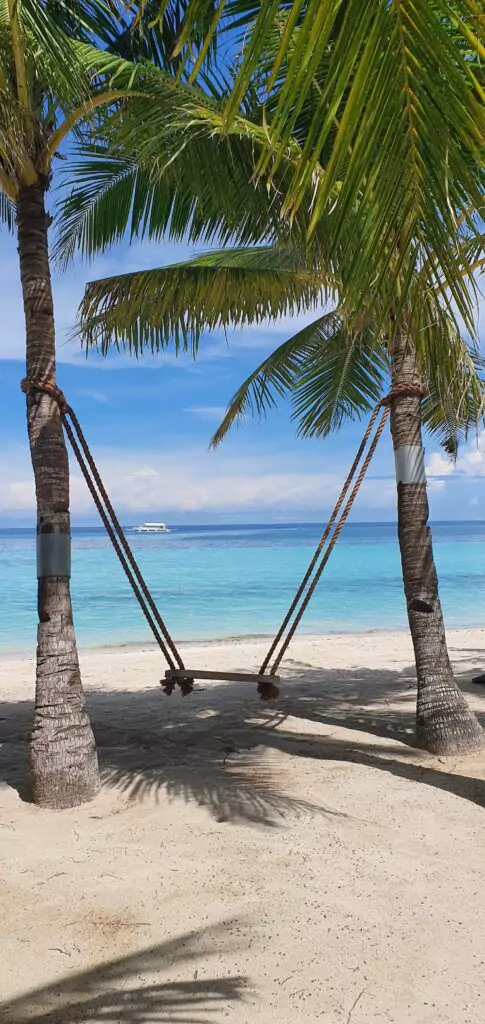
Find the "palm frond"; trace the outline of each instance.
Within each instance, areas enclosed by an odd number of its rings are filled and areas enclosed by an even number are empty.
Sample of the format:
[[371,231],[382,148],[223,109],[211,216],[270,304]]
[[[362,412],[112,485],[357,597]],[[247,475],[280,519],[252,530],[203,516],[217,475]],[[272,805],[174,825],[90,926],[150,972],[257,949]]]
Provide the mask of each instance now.
[[[290,399],[293,417],[299,437],[323,437],[340,428],[345,420],[359,419],[368,414],[384,394],[390,378],[386,338],[377,338],[369,328],[357,334],[350,331],[341,312],[337,311],[321,317],[277,348],[244,382],[231,400],[224,418],[211,443],[216,447],[232,428],[249,416],[265,417],[280,399]],[[423,404],[423,422],[429,433],[438,439],[447,453],[454,456],[470,431],[483,425],[485,412],[485,362],[478,351],[457,333],[453,320],[439,307],[434,309],[434,318],[422,331],[417,348],[418,364],[427,391]]]
[[217,50],[218,34],[214,34],[211,39],[207,39],[207,34],[216,10],[215,0],[209,0],[202,14],[192,21],[190,34],[185,50],[180,51],[178,45],[183,25],[193,0],[170,0],[161,7],[158,0],[140,0],[130,5],[132,17],[129,23],[123,31],[118,33],[116,39],[110,48],[126,58],[136,61],[146,59],[171,75],[187,76],[193,69],[194,64],[203,49],[206,61],[210,62]]
[[81,101],[88,93],[88,80],[82,62],[78,58],[74,42],[64,30],[59,21],[59,7],[51,3],[40,3],[36,0],[23,0],[18,6],[18,15],[24,38],[24,43],[30,69],[31,87],[37,93],[41,82],[47,94],[55,94],[58,99],[66,102]]
[[0,189],[0,223],[6,227],[9,232],[13,232],[15,224],[15,204]]
[[109,278],[88,284],[80,310],[80,333],[82,341],[88,348],[96,344],[105,355],[111,345],[123,346],[137,356],[147,349],[155,351],[173,343],[177,350],[181,347],[196,350],[202,332],[232,329],[316,308],[332,290],[332,282],[323,273],[319,275],[313,271],[294,269],[297,257],[291,249],[267,246],[253,249],[224,250],[208,253],[186,263]]
[[[197,87],[189,87],[154,68],[145,69],[136,80],[136,88],[128,103],[103,113],[90,131],[89,124],[64,176],[69,181],[70,191],[64,191],[56,212],[60,234],[56,254],[61,261],[67,262],[78,244],[83,255],[89,258],[122,236],[123,213],[128,237],[149,238],[156,241],[165,234],[172,238],[206,243],[216,238],[222,243],[253,245],[284,234],[274,196],[253,183],[253,141],[238,135],[216,139],[205,125],[201,127],[195,115],[214,110],[224,82],[211,79],[209,95]],[[94,69],[102,70],[112,84],[129,84],[133,69],[109,54],[99,60],[97,50],[88,56]]]
[[211,443],[216,447],[233,426],[251,414],[263,418],[280,398],[289,397],[292,405],[292,418],[296,422],[298,436],[326,436],[333,430],[339,429],[345,418],[360,418],[372,408],[381,396],[388,369],[386,357],[369,331],[360,336],[353,335],[347,330],[344,319],[338,310],[318,318],[276,349],[250,376],[238,390],[229,404],[226,414]]
[[[141,174],[131,160],[111,157],[105,149],[94,145],[84,147],[85,158],[78,161],[74,159],[70,162],[67,174],[74,185],[69,193],[64,192],[56,207],[57,236],[52,256],[63,270],[77,254],[91,258],[95,253],[103,252],[127,233],[134,235],[136,200]],[[149,203],[151,197],[148,189],[144,194],[144,203]]]
[[423,422],[429,433],[438,439],[448,454],[455,457],[461,444],[465,441],[470,431],[477,430],[484,425],[485,411],[485,361],[478,348],[472,343],[466,341],[457,330],[454,321],[439,308],[434,310],[433,319],[424,327],[418,340],[418,357],[424,382],[427,388],[427,393],[423,402]]
[[[104,229],[108,219],[104,211],[115,206],[110,193],[119,194],[122,179],[126,188],[129,179],[133,185],[132,205],[151,211],[135,225],[127,224],[127,232],[158,240],[164,233],[173,238],[205,243],[215,240],[220,244],[251,245],[291,237],[295,245],[304,249],[311,199],[291,227],[281,219],[281,203],[285,182],[301,152],[298,142],[291,147],[288,162],[270,187],[253,179],[255,154],[265,145],[265,127],[241,116],[227,134],[224,129],[221,100],[228,87],[224,74],[214,67],[212,79],[203,78],[209,93],[198,87],[188,87],[153,69],[146,78],[147,97],[132,96],[129,103],[105,118],[103,145],[98,138],[95,146],[88,133],[69,168],[70,196],[57,207],[63,238],[78,225],[77,212],[85,206],[89,232],[89,246],[87,230],[80,238],[83,255],[92,256],[112,240]],[[334,273],[337,267],[326,259],[327,239],[323,221],[309,251],[306,245],[305,260],[313,266],[323,265]],[[99,218],[96,194],[99,189]],[[112,238],[119,237],[117,228]]]
[[372,410],[382,395],[390,371],[384,348],[377,343],[373,333],[368,329],[361,334],[349,333],[343,321],[340,327],[327,342],[317,346],[300,375],[292,396],[293,418],[297,425],[297,434],[301,437],[326,437],[333,431],[338,431],[346,419],[359,420]]
[[[301,141],[302,153],[284,187],[282,213],[294,218],[312,188],[314,193],[309,232],[315,232],[322,220],[328,221],[327,259],[340,264],[348,308],[363,308],[372,289],[386,309],[406,301],[406,290],[414,271],[433,252],[432,280],[441,279],[469,325],[472,314],[467,278],[471,265],[458,269],[452,253],[459,218],[468,210],[481,206],[485,120],[483,75],[477,58],[485,54],[483,16],[478,0],[332,0],[260,0],[227,0],[223,8],[227,26],[233,17],[245,31],[242,57],[224,113],[226,128],[237,121],[248,89],[263,67],[268,67],[264,87],[267,111],[265,125],[266,145],[255,154],[256,171],[268,181],[275,180],[295,139]],[[190,4],[180,43],[187,40],[192,18],[201,17],[208,7],[203,0]],[[477,228],[475,215],[464,214],[471,233]],[[278,23],[283,17],[283,29],[275,47]]]
[[[251,183],[250,153],[231,141],[215,145],[212,139],[197,135],[178,138],[176,153],[168,146],[164,166],[157,166],[152,159],[141,159],[134,147],[121,144],[108,134],[108,142],[94,142],[89,133],[74,152],[63,178],[70,186],[69,193],[64,187],[56,207],[58,234],[56,257],[63,265],[69,261],[78,246],[83,257],[90,258],[124,236],[157,241],[164,236],[193,243],[207,243],[251,245],[281,237],[277,206],[262,188]],[[130,100],[130,119],[136,120],[137,108]]]

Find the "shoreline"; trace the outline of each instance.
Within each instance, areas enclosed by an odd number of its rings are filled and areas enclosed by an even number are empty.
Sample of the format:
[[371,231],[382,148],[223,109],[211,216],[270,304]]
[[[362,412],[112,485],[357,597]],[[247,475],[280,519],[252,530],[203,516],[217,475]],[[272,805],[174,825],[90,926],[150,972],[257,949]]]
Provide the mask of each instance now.
[[[302,632],[293,637],[284,660],[291,660],[291,648],[305,645],[324,645],[327,640],[333,643],[352,639],[362,640],[380,637],[388,642],[394,639],[403,642],[410,641],[409,628],[384,628],[353,630],[342,629],[328,632],[310,633]],[[218,637],[181,639],[173,638],[180,651],[220,647],[224,648],[245,647],[262,649],[273,640],[274,634],[256,634],[235,634]],[[97,656],[107,656],[120,657],[134,654],[159,655],[164,660],[155,641],[147,640],[119,643],[110,643],[87,645],[78,645],[79,656],[83,660],[87,659],[91,660]],[[0,650],[0,665],[32,663],[35,661],[35,650],[28,652],[24,650],[4,652]],[[483,655],[485,659],[485,621],[482,625],[460,626],[447,628],[446,633],[448,641],[455,635],[462,638],[464,634],[483,634]]]

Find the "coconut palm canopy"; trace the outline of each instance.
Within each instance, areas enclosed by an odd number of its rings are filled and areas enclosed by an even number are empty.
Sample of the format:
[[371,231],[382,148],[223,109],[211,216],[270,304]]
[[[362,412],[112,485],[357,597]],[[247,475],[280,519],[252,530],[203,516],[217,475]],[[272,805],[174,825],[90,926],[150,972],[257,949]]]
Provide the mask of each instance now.
[[[166,51],[173,49],[185,5],[175,2],[168,5],[160,22],[141,31],[137,23],[138,5],[130,5],[130,10],[119,0],[46,0],[40,4],[38,0],[3,0],[0,4],[0,217],[6,227],[13,228],[14,208],[20,186],[34,183],[40,177],[51,179],[53,162],[69,139],[69,156],[75,155],[77,143],[84,159],[98,154],[98,142],[106,138],[105,127],[115,111],[126,110],[128,101],[136,97],[146,106],[155,67],[157,88],[178,88],[173,76],[177,62],[162,73],[158,68],[164,64]],[[67,174],[70,185],[74,185],[81,169],[75,160],[70,160]],[[63,241],[68,246],[67,237],[63,227]]]
[[[483,266],[483,149],[485,134],[481,25],[474,0],[452,4],[420,0],[270,3],[229,0],[218,7],[218,34],[228,32],[230,61],[204,66],[205,45],[194,65],[181,58],[179,90],[154,85],[155,103],[131,107],[136,122],[111,123],[111,153],[117,141],[124,154],[118,166],[107,167],[101,151],[86,172],[85,188],[73,196],[66,210],[69,229],[104,174],[105,205],[93,210],[89,224],[81,220],[78,239],[88,255],[96,248],[99,226],[120,200],[119,227],[129,219],[132,231],[155,237],[167,229],[173,237],[250,244],[288,237],[304,251],[304,264],[324,269],[328,279],[337,282],[348,315],[364,315],[383,326],[391,309],[399,318],[403,310],[417,333],[427,323],[430,288],[453,319],[474,333],[475,271]],[[190,26],[211,14],[204,0],[191,0],[175,51],[184,46]],[[182,89],[181,70],[197,79],[192,89]],[[115,192],[107,182],[113,173]]]
[[[376,246],[385,263],[385,277],[377,270],[371,245],[372,282],[364,275],[356,292],[362,254],[368,251],[361,238],[363,207],[378,207],[378,193],[359,190],[356,200],[342,207],[343,178],[334,189],[331,210],[315,220],[316,197],[332,160],[339,133],[333,126],[309,185],[301,174],[298,205],[288,217],[288,195],[308,156],[308,136],[331,70],[334,51],[337,69],[340,23],[337,19],[302,105],[294,113],[284,151],[276,160],[272,125],[293,64],[293,50],[303,39],[301,25],[295,25],[290,47],[269,92],[266,77],[282,46],[282,21],[264,35],[265,48],[235,114],[231,113],[251,42],[237,61],[223,72],[213,63],[196,85],[174,94],[161,81],[156,104],[144,112],[142,138],[127,120],[112,123],[113,138],[124,146],[124,160],[119,161],[120,181],[99,189],[105,153],[88,168],[83,188],[73,192],[64,211],[71,238],[78,231],[77,243],[89,256],[99,235],[99,222],[113,223],[108,210],[117,205],[121,231],[131,210],[130,231],[157,238],[166,229],[175,237],[240,243],[180,265],[105,279],[89,286],[81,310],[81,332],[87,345],[98,344],[105,354],[111,345],[126,345],[135,355],[174,343],[196,350],[201,331],[239,326],[313,308],[331,299],[339,306],[338,331],[330,330],[337,410],[322,419],[314,390],[328,385],[328,376],[305,374],[302,358],[330,358],[329,326],[336,320],[319,320],[275,355],[269,367],[256,373],[231,408],[226,426],[247,409],[251,395],[259,413],[278,391],[295,389],[297,372],[307,383],[294,393],[297,412],[303,432],[323,432],[340,423],[344,408],[351,415],[362,414],[387,379],[381,364],[396,317],[404,320],[416,339],[423,376],[434,393],[424,405],[425,423],[452,452],[468,424],[481,417],[481,365],[478,353],[459,336],[463,324],[473,331],[474,282],[469,275],[482,267],[483,243],[480,221],[456,210],[443,259],[420,229],[414,235],[412,261],[385,242],[393,232],[403,237],[395,207],[386,205],[389,228]],[[362,401],[351,401],[337,375],[342,368],[350,381],[351,371],[372,345],[377,364],[377,378],[366,366]],[[478,205],[481,169],[475,148],[472,161],[471,131],[466,177]],[[368,177],[381,162],[376,135],[376,150],[366,149]],[[241,5],[241,27],[259,5]],[[448,136],[461,148],[462,122],[453,136],[450,116]],[[456,28],[450,33],[456,59],[462,60]],[[431,160],[429,125],[423,129],[422,144]],[[476,114],[477,100],[464,76],[466,92]],[[396,107],[392,116],[396,133],[403,124]],[[271,374],[276,366],[284,368],[284,383]],[[400,172],[405,186],[408,165],[401,160]],[[476,66],[465,34],[468,64]],[[335,247],[335,220],[338,216],[340,243]],[[349,109],[342,99],[337,120]],[[90,189],[96,199],[91,206],[85,199]],[[153,191],[145,189],[147,175]],[[439,176],[434,164],[428,172]],[[264,160],[273,153],[271,166]],[[256,388],[266,382],[258,397]]]
[[[312,195],[307,230],[309,239],[326,219],[326,260],[338,262],[344,280],[346,301],[351,309],[362,309],[372,293],[395,305],[397,294],[404,302],[412,274],[425,264],[431,285],[446,288],[471,328],[469,275],[476,260],[476,249],[462,244],[476,233],[482,198],[485,121],[483,59],[485,55],[485,30],[482,5],[474,0],[274,0],[221,0],[195,65],[189,52],[182,64],[196,79],[209,42],[224,31],[239,55],[230,89],[215,115],[203,111],[214,133],[225,136],[237,126],[249,91],[256,91],[262,113],[258,124],[262,137],[254,155],[254,172],[282,192],[281,217],[292,220]],[[181,54],[194,28],[212,15],[209,0],[191,0],[174,52]],[[297,142],[302,150],[282,182],[279,174]],[[460,244],[460,273],[451,252]],[[350,213],[353,231],[347,230]]]

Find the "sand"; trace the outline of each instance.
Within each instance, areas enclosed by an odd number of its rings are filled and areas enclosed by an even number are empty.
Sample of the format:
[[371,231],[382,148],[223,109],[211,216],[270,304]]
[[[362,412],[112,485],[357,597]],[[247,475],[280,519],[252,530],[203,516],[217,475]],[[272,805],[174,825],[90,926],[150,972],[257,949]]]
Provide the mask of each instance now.
[[[204,682],[190,698],[163,696],[158,685],[162,662],[150,647],[85,652],[82,661],[89,708],[98,741],[103,787],[95,802],[68,812],[43,812],[25,800],[28,732],[32,712],[33,662],[12,660],[1,663],[0,862],[2,1024],[85,1024],[200,1024],[204,1022],[324,1024],[481,1024],[485,1018],[485,758],[437,759],[413,748],[414,668],[408,635],[378,634],[297,638],[285,663],[281,698],[271,706],[260,703],[251,684]],[[256,671],[265,644],[260,639],[184,645],[187,664]],[[474,671],[485,669],[485,630],[462,630],[448,634],[457,677],[477,711],[485,712],[485,690],[469,684]]]

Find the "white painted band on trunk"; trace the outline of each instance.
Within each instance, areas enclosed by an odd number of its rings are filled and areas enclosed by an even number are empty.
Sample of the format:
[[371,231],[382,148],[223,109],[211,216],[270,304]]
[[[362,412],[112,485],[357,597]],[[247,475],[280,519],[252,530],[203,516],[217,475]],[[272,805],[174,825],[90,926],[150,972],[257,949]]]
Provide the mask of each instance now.
[[45,533],[37,535],[37,578],[46,577],[71,577],[71,552],[70,535],[62,533]]
[[424,448],[420,445],[404,445],[397,448],[395,452],[396,482],[404,484],[426,484],[426,479],[424,461]]

